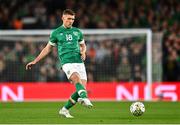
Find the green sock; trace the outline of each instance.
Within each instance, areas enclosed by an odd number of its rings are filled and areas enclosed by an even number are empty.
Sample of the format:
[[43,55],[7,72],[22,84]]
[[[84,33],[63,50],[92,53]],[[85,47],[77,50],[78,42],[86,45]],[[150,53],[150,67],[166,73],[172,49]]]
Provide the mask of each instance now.
[[79,97],[79,96],[77,92],[75,92],[71,95],[71,99],[75,101],[76,103]]
[[74,103],[73,103],[69,100],[68,100],[64,107],[67,109],[69,109],[75,105]]
[[78,83],[76,83],[76,90],[78,94],[81,98],[87,98],[87,93],[85,89],[82,84]]
[[77,101],[77,100],[79,97],[78,93],[76,92],[74,92],[71,96],[71,97],[67,102],[64,107],[67,109],[69,109],[75,105]]

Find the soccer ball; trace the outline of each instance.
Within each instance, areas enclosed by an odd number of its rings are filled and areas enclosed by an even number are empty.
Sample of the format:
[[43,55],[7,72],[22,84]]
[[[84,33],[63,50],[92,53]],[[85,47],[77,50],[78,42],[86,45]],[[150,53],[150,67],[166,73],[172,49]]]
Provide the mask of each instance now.
[[143,103],[139,102],[135,102],[131,104],[130,108],[130,112],[135,116],[141,116],[145,111],[145,107]]

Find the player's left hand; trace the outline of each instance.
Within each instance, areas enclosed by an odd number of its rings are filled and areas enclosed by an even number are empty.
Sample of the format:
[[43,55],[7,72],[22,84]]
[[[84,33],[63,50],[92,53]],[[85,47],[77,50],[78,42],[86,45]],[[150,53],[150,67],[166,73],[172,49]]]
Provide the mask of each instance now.
[[81,52],[81,59],[84,61],[86,59],[86,55],[85,52]]

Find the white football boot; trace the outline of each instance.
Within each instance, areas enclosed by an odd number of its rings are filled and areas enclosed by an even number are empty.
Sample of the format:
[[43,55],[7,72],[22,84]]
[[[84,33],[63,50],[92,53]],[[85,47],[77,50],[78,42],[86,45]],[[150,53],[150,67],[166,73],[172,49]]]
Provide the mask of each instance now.
[[67,110],[64,106],[61,110],[60,108],[59,114],[64,117],[67,118],[74,118],[71,114],[70,116],[69,110]]
[[86,107],[91,108],[93,107],[93,105],[88,98],[78,98],[78,102],[82,105]]

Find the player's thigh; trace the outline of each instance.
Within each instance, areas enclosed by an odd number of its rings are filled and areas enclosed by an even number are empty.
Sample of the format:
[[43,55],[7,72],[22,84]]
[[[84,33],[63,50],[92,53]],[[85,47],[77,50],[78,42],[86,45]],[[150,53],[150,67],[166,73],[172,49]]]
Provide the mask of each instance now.
[[68,79],[69,79],[74,72],[76,72],[76,70],[73,65],[74,64],[68,63],[66,65],[65,63],[62,67],[63,71],[64,71]]
[[70,75],[69,79],[73,84],[80,83],[81,83],[81,81],[79,73],[75,72],[73,72],[71,76]]
[[62,68],[66,75],[69,80],[73,82],[81,82],[81,79],[83,79],[87,80],[86,72],[84,67],[82,66],[84,65],[79,65],[82,63],[66,63],[68,64],[64,64],[62,67]]
[[77,69],[80,76],[81,82],[82,80],[85,85],[87,81],[87,76],[85,67],[84,63],[79,63],[77,68],[79,69]]

